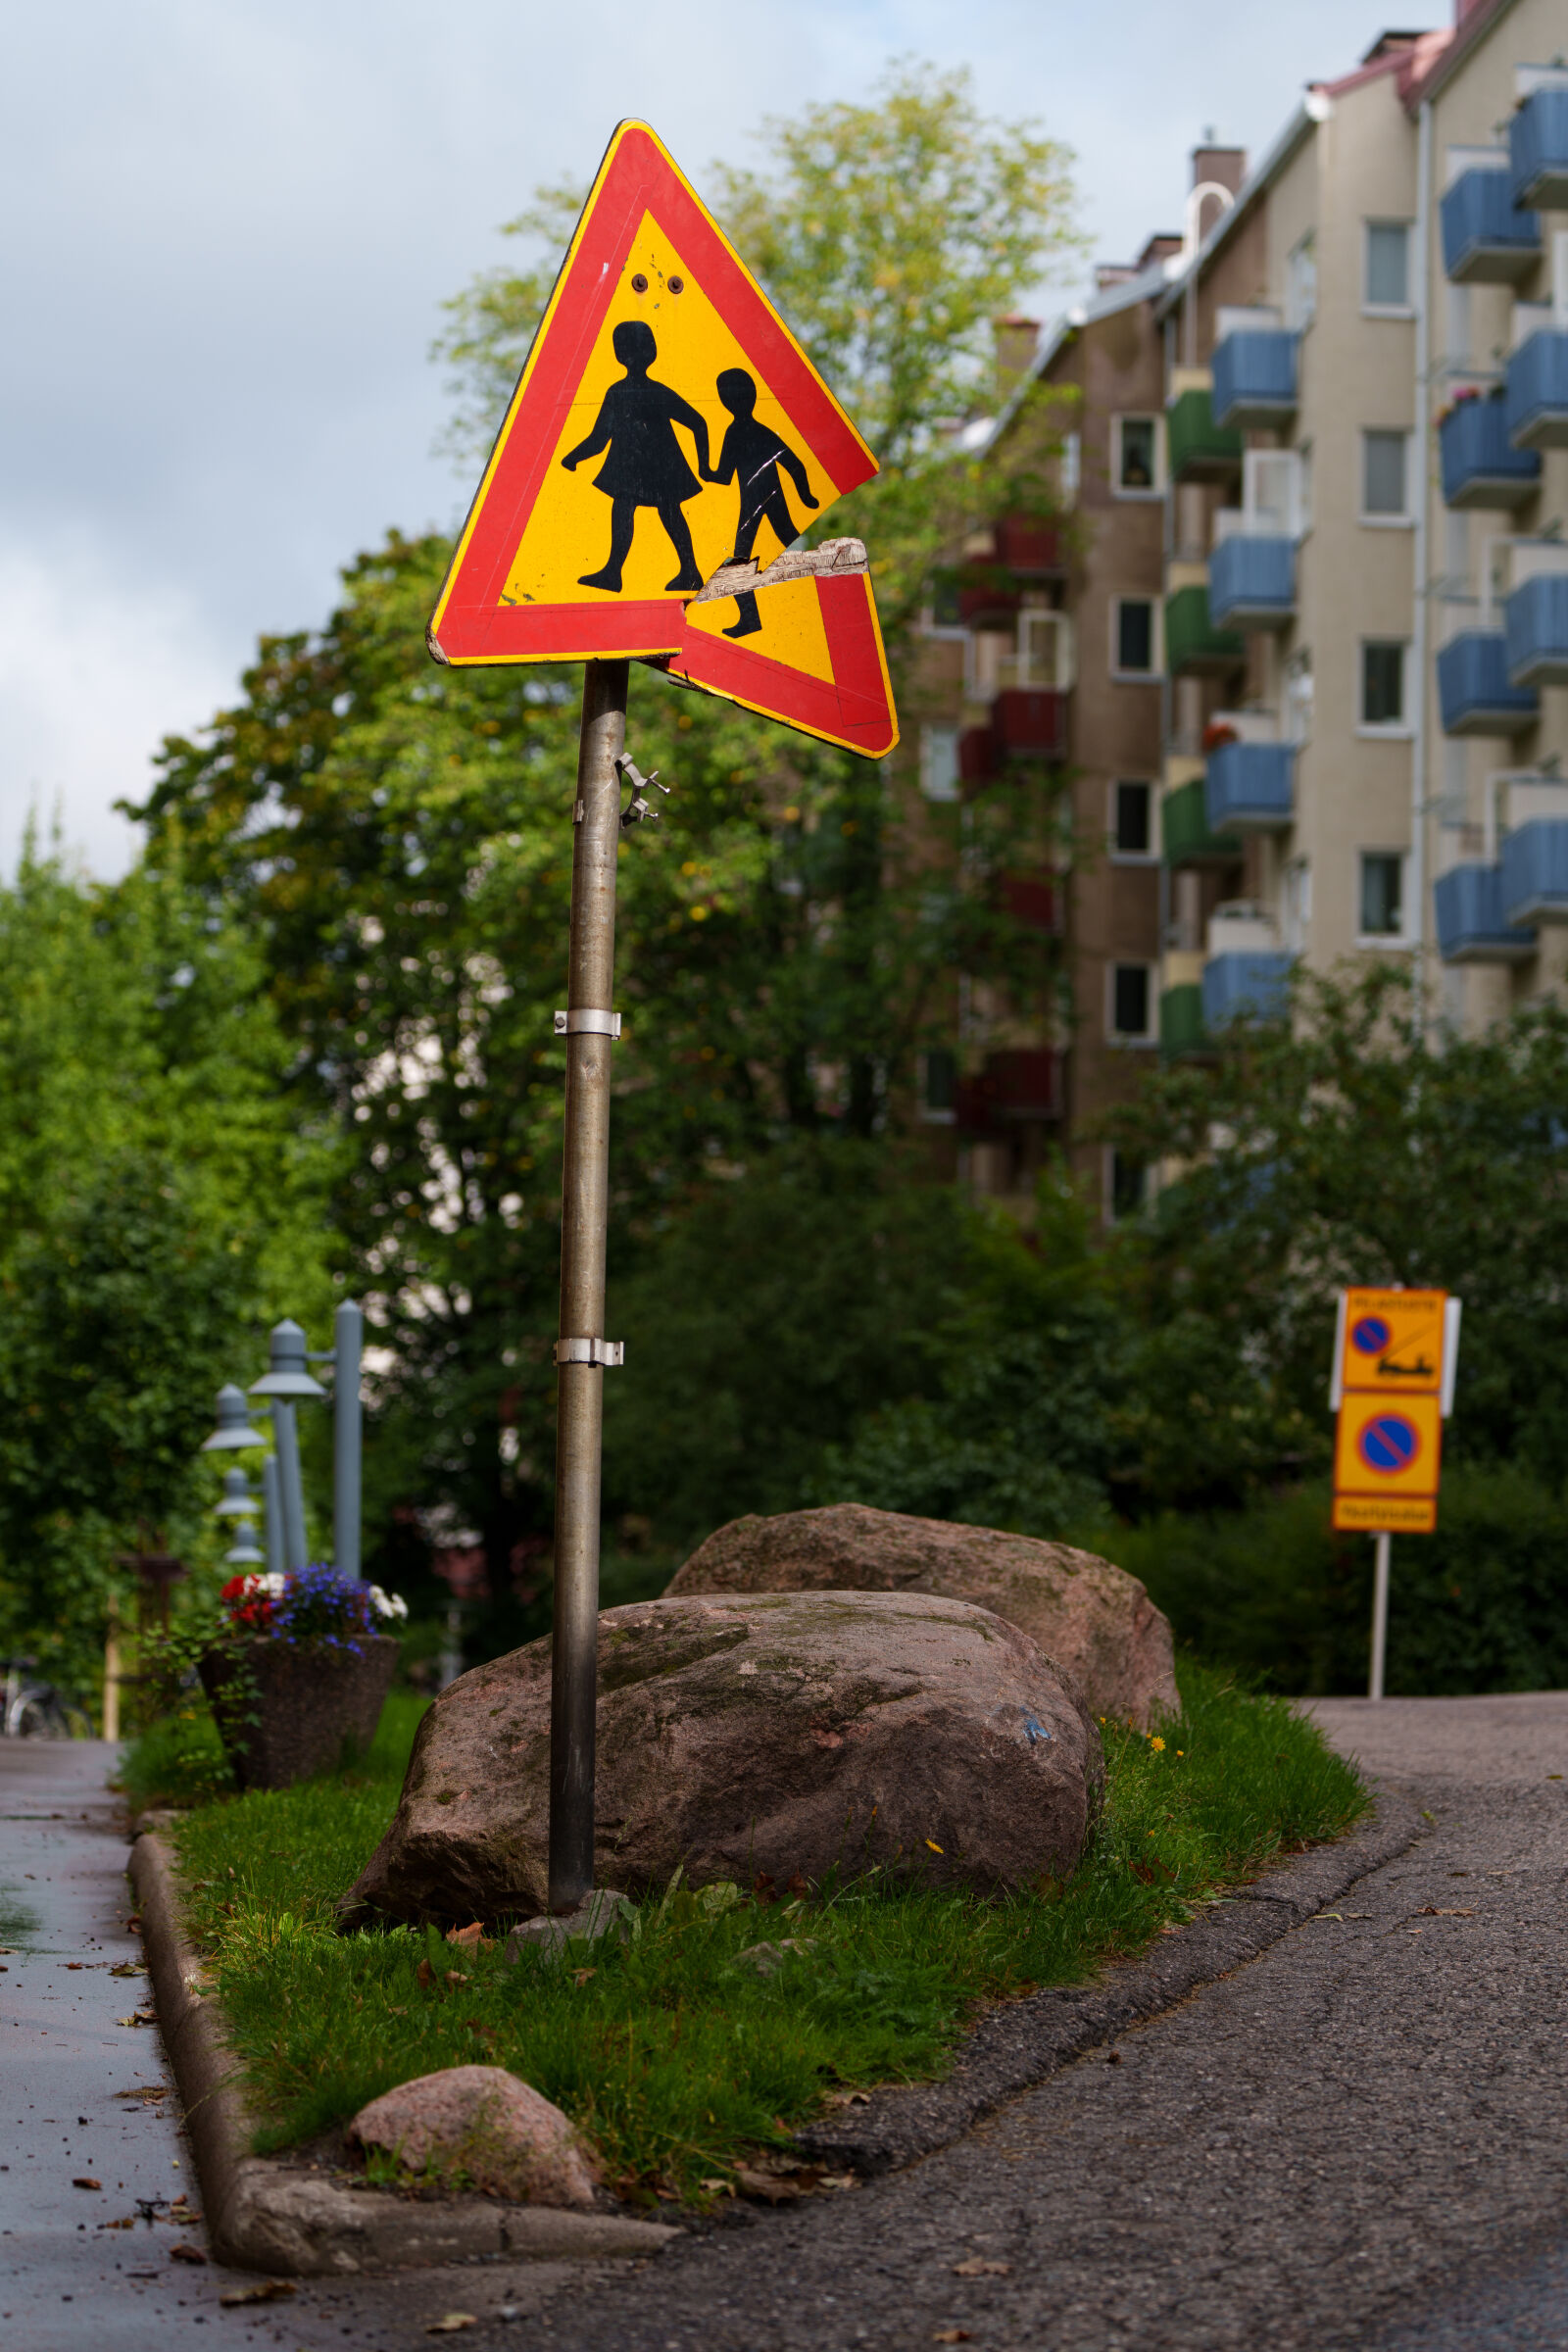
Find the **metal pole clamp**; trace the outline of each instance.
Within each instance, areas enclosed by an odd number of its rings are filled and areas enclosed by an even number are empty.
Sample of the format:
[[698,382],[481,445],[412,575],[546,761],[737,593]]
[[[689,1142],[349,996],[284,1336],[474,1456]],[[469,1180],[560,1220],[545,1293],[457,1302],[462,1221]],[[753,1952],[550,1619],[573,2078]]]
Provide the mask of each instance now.
[[597,1034],[618,1040],[621,1032],[621,1014],[612,1011],[580,1007],[567,1010],[556,1010],[554,1017],[555,1035]]
[[601,1367],[619,1367],[624,1363],[624,1343],[612,1343],[599,1338],[571,1337],[558,1340],[555,1346],[555,1360],[557,1364],[583,1363]]

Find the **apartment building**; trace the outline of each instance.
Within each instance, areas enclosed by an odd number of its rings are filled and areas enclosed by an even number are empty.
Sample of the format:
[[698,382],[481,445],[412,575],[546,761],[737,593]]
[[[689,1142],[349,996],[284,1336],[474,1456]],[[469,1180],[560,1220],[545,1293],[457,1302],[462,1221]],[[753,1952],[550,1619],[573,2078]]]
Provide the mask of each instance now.
[[[1381,35],[1350,74],[1314,85],[1253,172],[1235,149],[1195,153],[1183,234],[1158,238],[1044,337],[1032,367],[1039,382],[1076,389],[1075,524],[1048,584],[1008,573],[1009,525],[965,550],[990,588],[946,617],[963,644],[964,702],[949,726],[955,791],[980,792],[1020,725],[1030,754],[1064,762],[1076,845],[1070,883],[1058,896],[1073,1014],[1049,1040],[1052,1099],[1017,1107],[1002,1140],[953,1112],[976,1190],[1017,1191],[1046,1141],[1059,1136],[1112,1215],[1140,1198],[1140,1172],[1117,1166],[1085,1131],[1154,1054],[1203,1054],[1226,1024],[1273,1010],[1297,958],[1325,970],[1373,956],[1414,959],[1435,1020],[1473,1030],[1524,997],[1560,987],[1568,951],[1568,88],[1561,0],[1463,0],[1453,26]],[[985,1069],[992,1006],[964,1000],[957,1067]],[[990,445],[1004,451],[1011,417],[1004,410]]]

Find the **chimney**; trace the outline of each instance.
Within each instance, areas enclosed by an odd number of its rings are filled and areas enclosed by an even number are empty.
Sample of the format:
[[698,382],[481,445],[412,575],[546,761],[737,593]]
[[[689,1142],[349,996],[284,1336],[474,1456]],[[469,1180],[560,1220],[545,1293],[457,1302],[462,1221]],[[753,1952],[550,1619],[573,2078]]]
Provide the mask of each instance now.
[[1102,293],[1115,286],[1129,281],[1138,273],[1134,265],[1102,263],[1095,266],[1095,276],[1096,292]]
[[1195,188],[1205,183],[1217,183],[1234,196],[1239,192],[1246,175],[1248,158],[1246,149],[1204,143],[1192,150],[1192,173],[1191,186]]
[[1168,232],[1156,232],[1149,238],[1133,266],[1140,274],[1158,262],[1163,261],[1181,252],[1183,240],[1179,234]]
[[1035,358],[1041,327],[1040,320],[1014,314],[994,320],[997,378],[1000,390],[1004,394],[1010,391],[1020,377],[1028,371]]

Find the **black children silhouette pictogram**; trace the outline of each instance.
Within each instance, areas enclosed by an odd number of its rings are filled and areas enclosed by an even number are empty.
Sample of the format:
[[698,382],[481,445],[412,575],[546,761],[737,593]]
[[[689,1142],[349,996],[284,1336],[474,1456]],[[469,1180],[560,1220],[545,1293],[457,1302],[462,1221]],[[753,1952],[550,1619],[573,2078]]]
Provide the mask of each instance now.
[[649,370],[659,355],[654,333],[642,320],[629,320],[614,326],[612,350],[627,373],[606,391],[592,433],[560,461],[567,471],[608,448],[608,457],[593,485],[612,500],[611,552],[601,571],[581,576],[580,584],[620,594],[623,566],[633,541],[637,509],[654,507],[674,548],[680,569],[664,592],[697,591],[703,584],[683,505],[702,488],[676,441],[673,427],[679,423],[693,435],[701,477],[710,480],[708,424],[701,415],[670,388],[650,378]]
[[[762,520],[770,523],[782,551],[799,535],[780,481],[780,466],[788,473],[805,507],[815,510],[819,502],[810,494],[806,466],[771,428],[756,419],[757,385],[747,370],[727,368],[715,379],[718,397],[733,418],[725,433],[716,467],[707,478],[719,484],[738,480],[740,504],[733,562],[749,562]],[[722,633],[733,639],[756,633],[761,627],[755,593],[738,597],[739,618]]]

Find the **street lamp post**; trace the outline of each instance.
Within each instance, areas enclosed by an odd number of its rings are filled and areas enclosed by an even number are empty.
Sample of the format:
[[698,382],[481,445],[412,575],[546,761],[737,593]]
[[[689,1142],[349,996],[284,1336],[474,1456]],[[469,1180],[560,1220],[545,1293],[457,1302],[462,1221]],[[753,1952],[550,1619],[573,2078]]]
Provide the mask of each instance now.
[[296,1400],[324,1398],[326,1392],[307,1369],[306,1332],[296,1323],[285,1317],[270,1333],[270,1372],[251,1386],[249,1395],[269,1398],[272,1410],[278,1481],[282,1509],[284,1568],[297,1571],[306,1567],[308,1552],[303,1492],[295,1412]]
[[213,1507],[214,1516],[234,1520],[234,1542],[224,1556],[225,1564],[237,1567],[259,1567],[265,1558],[255,1540],[255,1526],[259,1499],[251,1489],[247,1475],[240,1467],[224,1472],[222,1496]]

